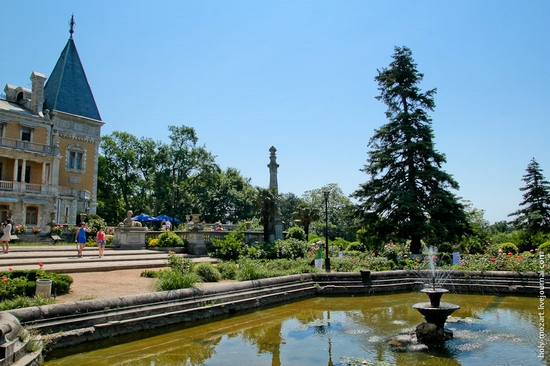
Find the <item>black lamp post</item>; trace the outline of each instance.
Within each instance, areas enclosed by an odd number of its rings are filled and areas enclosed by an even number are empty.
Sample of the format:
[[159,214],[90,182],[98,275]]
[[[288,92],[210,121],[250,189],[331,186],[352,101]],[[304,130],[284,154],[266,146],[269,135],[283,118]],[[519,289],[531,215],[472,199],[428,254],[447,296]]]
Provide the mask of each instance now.
[[176,184],[173,185],[172,198],[172,217],[171,228],[172,232],[174,230],[175,214],[176,209],[175,206],[175,202],[177,199],[177,197],[179,186]]
[[330,265],[329,250],[328,229],[328,200],[330,193],[329,189],[323,192],[325,201],[325,268],[327,273],[331,272],[330,271]]

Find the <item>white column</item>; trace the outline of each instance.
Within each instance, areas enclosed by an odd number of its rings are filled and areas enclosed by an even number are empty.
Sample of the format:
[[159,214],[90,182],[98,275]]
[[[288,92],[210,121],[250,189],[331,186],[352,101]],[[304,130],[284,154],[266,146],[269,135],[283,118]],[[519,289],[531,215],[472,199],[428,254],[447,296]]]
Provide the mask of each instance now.
[[17,180],[17,176],[18,164],[19,159],[14,159],[14,168],[13,177],[13,181],[16,181]]
[[26,182],[26,159],[23,159],[22,165],[21,178],[21,182],[24,183]]
[[47,184],[47,180],[46,173],[47,165],[48,164],[44,163],[42,165],[42,174],[41,183],[42,185]]

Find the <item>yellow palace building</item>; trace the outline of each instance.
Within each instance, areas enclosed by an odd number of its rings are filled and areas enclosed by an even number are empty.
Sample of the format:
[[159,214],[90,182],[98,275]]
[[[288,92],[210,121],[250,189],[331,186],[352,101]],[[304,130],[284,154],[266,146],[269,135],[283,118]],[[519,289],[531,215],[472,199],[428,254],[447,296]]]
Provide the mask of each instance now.
[[75,224],[79,213],[96,213],[98,160],[102,121],[73,39],[74,21],[71,21],[70,37],[49,78],[38,72],[32,72],[30,77],[32,89],[7,84],[4,89],[4,96],[0,96],[0,219],[12,218],[14,225],[20,224],[45,230],[50,223]]

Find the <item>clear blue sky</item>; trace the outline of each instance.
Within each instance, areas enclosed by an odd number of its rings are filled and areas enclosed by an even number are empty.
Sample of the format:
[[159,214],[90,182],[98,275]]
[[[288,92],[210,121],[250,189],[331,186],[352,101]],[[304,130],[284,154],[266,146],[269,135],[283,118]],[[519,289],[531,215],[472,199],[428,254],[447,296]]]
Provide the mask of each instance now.
[[369,177],[358,170],[366,163],[369,140],[374,130],[385,123],[385,105],[374,99],[378,92],[374,78],[378,69],[389,66],[395,46],[409,46],[421,72],[425,74],[422,90],[437,88],[436,110],[432,114],[436,148],[448,157],[444,169],[458,181],[461,187],[457,194],[485,212],[485,218],[491,222],[507,219],[521,201],[522,177],[531,158],[535,157],[550,180],[549,123],[550,77],[549,66],[550,1],[540,0],[526,2],[502,0],[418,1],[275,0],[254,1],[86,1],[0,0],[0,30],[3,36],[0,56],[0,85],[30,86],[31,71],[41,72],[49,76],[67,40],[70,16],[74,13],[76,24],[74,38],[105,126],[102,134],[123,131],[167,142],[169,124],[195,127],[200,143],[213,153],[221,168],[234,167],[260,187],[269,186],[269,147],[277,147],[279,192],[298,194],[335,182],[348,195]]

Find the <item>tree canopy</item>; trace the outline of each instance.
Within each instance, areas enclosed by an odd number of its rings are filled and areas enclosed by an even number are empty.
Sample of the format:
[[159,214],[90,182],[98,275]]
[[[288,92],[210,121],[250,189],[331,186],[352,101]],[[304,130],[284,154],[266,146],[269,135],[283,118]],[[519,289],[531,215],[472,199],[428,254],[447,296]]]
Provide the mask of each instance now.
[[98,184],[98,213],[110,223],[121,222],[130,208],[137,214],[142,212],[155,216],[162,213],[182,219],[187,215],[193,213],[201,213],[201,218],[209,222],[222,221],[234,221],[252,218],[255,213],[255,203],[256,191],[248,179],[242,177],[239,171],[232,167],[223,172],[215,162],[215,157],[202,146],[198,146],[198,138],[193,128],[185,126],[169,126],[169,143],[156,142],[149,138],[138,138],[129,133],[116,131],[102,138],[101,151],[98,166],[99,175]]
[[524,187],[520,188],[520,191],[524,192],[523,197],[523,201],[518,205],[522,208],[508,215],[517,217],[510,223],[520,229],[526,229],[529,234],[546,233],[550,233],[550,184],[544,177],[543,172],[535,158],[532,158],[526,169],[526,173],[522,179],[525,183]]
[[433,111],[435,107],[434,96],[437,89],[431,89],[422,93],[419,85],[423,78],[423,74],[419,72],[413,59],[411,50],[406,47],[396,47],[390,67],[379,70],[376,78],[380,95],[376,97],[387,105],[386,117],[389,121],[376,130],[369,142],[369,149],[367,163],[362,170],[372,178],[352,194],[358,201],[356,211],[366,228],[392,240],[407,239],[411,241],[411,253],[421,253],[422,242],[458,241],[468,227],[464,207],[449,189],[458,190],[459,186],[452,176],[441,169],[446,160],[445,156],[435,149],[434,136],[428,112]]

